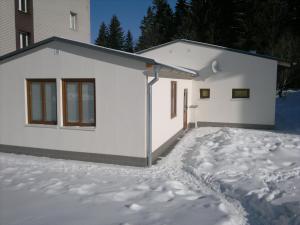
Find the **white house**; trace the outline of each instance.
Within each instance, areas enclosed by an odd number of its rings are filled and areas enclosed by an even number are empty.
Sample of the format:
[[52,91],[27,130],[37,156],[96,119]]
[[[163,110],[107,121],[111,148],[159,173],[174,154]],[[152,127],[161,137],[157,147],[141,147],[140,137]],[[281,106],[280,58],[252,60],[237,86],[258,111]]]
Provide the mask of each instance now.
[[273,58],[185,40],[179,40],[135,54],[128,53],[57,37],[53,37],[0,57],[0,151],[91,161],[143,166],[149,165],[189,126],[214,126],[228,126],[270,128],[274,126],[277,60]]

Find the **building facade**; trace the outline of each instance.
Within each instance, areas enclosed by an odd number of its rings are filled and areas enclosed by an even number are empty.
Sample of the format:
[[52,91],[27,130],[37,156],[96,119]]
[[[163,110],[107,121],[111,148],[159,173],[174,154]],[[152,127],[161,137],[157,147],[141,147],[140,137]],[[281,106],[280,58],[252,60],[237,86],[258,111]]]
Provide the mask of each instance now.
[[90,41],[90,0],[6,0],[0,0],[0,56],[8,53],[53,36],[57,36],[77,41],[89,43]]

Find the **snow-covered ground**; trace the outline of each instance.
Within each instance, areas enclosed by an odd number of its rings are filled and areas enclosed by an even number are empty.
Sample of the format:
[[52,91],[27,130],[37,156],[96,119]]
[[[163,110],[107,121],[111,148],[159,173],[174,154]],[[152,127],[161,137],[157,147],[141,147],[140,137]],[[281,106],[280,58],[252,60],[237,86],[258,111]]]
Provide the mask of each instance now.
[[198,224],[209,225],[286,225],[300,225],[300,92],[291,92],[286,98],[277,100],[277,129],[273,131],[264,131],[228,128],[200,128],[192,130],[184,136],[169,155],[150,168],[139,168],[73,161],[0,153],[0,224],[7,225],[116,225],[143,225],[157,224],[192,225]]

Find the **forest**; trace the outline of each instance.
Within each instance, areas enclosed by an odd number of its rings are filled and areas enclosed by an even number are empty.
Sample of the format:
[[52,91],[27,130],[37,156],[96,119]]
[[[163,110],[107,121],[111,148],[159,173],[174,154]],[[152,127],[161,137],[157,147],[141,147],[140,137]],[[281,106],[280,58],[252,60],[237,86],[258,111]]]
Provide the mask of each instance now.
[[187,39],[256,53],[266,55],[270,55],[290,64],[288,68],[278,67],[278,89],[300,88],[300,43],[299,0],[186,0],[177,0],[174,11],[167,0],[153,0],[140,24],[140,29],[141,33],[137,40],[133,40],[131,32],[123,29],[117,15],[113,15],[109,24],[102,22],[99,28],[99,33],[95,43],[97,45],[130,52],[135,52],[168,42],[177,39]]

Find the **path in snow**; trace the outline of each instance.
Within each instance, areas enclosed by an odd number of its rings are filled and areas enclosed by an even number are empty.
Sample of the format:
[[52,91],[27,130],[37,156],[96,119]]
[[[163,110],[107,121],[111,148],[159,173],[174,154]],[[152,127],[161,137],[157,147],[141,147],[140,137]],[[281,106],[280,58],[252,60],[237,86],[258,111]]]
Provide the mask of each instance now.
[[242,206],[248,214],[248,223],[255,225],[260,225],[268,224],[277,225],[291,224],[296,225],[300,224],[300,135],[288,135],[262,131],[225,128],[220,128],[215,133],[197,137],[197,133],[202,129],[195,130],[192,134],[194,140],[194,147],[187,151],[184,156],[184,168],[199,180],[218,193],[219,193],[230,199],[234,199],[240,202]]

